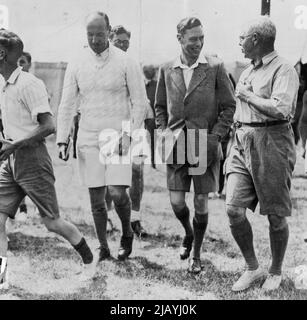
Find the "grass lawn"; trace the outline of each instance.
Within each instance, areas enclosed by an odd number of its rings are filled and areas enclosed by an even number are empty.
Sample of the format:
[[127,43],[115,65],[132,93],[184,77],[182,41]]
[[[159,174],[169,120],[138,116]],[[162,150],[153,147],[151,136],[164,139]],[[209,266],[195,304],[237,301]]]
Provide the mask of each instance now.
[[[202,249],[203,272],[195,277],[186,272],[188,262],[180,260],[178,252],[183,232],[170,207],[166,185],[166,179],[163,170],[157,171],[145,166],[145,188],[142,215],[143,224],[150,235],[147,239],[134,239],[133,253],[127,262],[119,262],[114,258],[100,264],[94,279],[88,282],[80,282],[76,274],[81,266],[79,257],[66,242],[57,236],[46,231],[35,212],[32,203],[27,199],[29,211],[26,221],[17,220],[10,228],[10,248],[9,255],[10,289],[0,293],[0,299],[165,299],[204,299],[209,300],[232,299],[246,300],[250,299],[281,300],[307,299],[307,292],[295,290],[292,278],[293,267],[307,263],[307,243],[303,242],[304,229],[307,231],[307,216],[303,213],[307,212],[307,178],[303,170],[303,160],[298,157],[292,189],[293,207],[293,215],[289,220],[290,232],[289,244],[284,264],[284,280],[280,289],[272,294],[264,294],[261,290],[261,280],[244,293],[232,293],[230,289],[233,283],[239,276],[244,267],[244,262],[230,232],[224,206],[224,201],[219,199],[211,200],[209,206],[210,211],[208,231]],[[76,160],[70,159],[67,164],[57,159],[53,142],[49,142],[57,180],[56,184],[61,211],[61,215],[76,224],[85,235],[94,250],[98,247],[91,215],[87,190],[79,186]],[[268,267],[270,260],[268,220],[258,214],[249,213],[249,218],[253,227],[256,253],[262,266]],[[120,221],[114,213],[110,215],[117,230],[109,235],[109,243],[112,255],[116,258],[120,235]],[[188,194],[187,199],[188,204],[192,209],[192,194]]]

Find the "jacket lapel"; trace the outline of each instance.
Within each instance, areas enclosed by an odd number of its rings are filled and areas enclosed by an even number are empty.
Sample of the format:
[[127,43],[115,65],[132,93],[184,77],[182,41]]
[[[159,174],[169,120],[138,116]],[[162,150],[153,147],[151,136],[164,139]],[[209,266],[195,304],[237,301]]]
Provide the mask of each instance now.
[[170,69],[171,71],[170,75],[172,80],[177,87],[182,93],[184,96],[186,93],[186,87],[184,81],[183,74],[181,68],[177,67],[176,68],[172,68]]
[[206,78],[206,71],[209,67],[209,65],[207,64],[200,64],[194,69],[193,73],[188,89],[186,93],[186,97],[193,91],[194,91],[197,86]]

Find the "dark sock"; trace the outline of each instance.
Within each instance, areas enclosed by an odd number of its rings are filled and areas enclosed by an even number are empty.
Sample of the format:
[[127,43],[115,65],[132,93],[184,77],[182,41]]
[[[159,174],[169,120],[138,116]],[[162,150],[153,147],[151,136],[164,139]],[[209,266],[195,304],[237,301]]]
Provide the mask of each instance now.
[[204,237],[205,232],[208,224],[208,213],[204,214],[200,214],[196,213],[193,219],[194,241],[193,254],[194,258],[200,258],[200,252]]
[[184,208],[179,211],[175,211],[174,209],[174,212],[177,218],[181,223],[185,230],[186,235],[190,236],[193,235],[193,230],[190,222],[190,218],[189,209],[186,205]]
[[121,221],[122,227],[122,233],[124,237],[132,237],[133,235],[133,231],[131,227],[131,204],[130,200],[127,194],[127,199],[128,197],[126,204],[120,206],[115,204],[115,209]]
[[289,228],[287,223],[284,228],[274,231],[272,227],[270,225],[269,235],[270,233],[270,241],[272,256],[272,263],[268,273],[276,275],[281,275],[281,273],[282,265],[287,246],[289,234]]
[[96,234],[99,241],[101,247],[103,247],[108,248],[107,237],[107,217],[108,219],[107,211],[105,207],[100,207],[102,208],[96,209],[93,213],[93,218],[95,226]]
[[242,222],[230,226],[232,234],[238,245],[244,257],[248,267],[248,270],[255,270],[257,269],[259,265],[254,251],[253,242],[253,235],[251,226],[248,220],[244,219]]
[[83,236],[81,240],[77,245],[73,246],[75,250],[79,253],[82,259],[84,264],[90,264],[93,260],[93,255],[84,238]]

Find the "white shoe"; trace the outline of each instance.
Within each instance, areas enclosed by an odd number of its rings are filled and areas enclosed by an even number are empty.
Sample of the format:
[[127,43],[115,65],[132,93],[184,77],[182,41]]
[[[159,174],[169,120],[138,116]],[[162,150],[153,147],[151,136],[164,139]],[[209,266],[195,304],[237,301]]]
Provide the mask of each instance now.
[[259,268],[257,269],[252,271],[246,270],[241,276],[235,283],[232,288],[232,291],[238,292],[236,291],[242,291],[247,289],[257,280],[261,278],[265,275],[263,271]]
[[268,292],[273,291],[278,289],[280,285],[282,280],[282,276],[281,275],[277,275],[269,274],[266,279],[263,285],[262,284],[262,289],[266,292]]
[[84,264],[81,266],[81,270],[77,273],[78,277],[78,280],[81,282],[88,281],[92,280],[95,276],[97,268],[96,269],[98,262],[98,255],[94,252],[93,251],[93,255],[94,257],[92,263],[88,264]]

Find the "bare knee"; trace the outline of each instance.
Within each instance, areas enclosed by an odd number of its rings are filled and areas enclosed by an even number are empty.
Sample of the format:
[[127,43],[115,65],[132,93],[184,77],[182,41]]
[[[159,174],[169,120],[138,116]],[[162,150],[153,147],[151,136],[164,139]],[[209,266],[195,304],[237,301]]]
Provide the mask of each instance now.
[[173,212],[178,212],[182,210],[186,207],[185,197],[184,194],[178,193],[170,192],[170,201],[172,208],[175,211]]
[[59,220],[60,218],[55,219],[47,218],[43,218],[43,222],[47,229],[51,232],[58,233],[59,229],[60,229],[60,225]]
[[194,199],[194,204],[195,212],[200,213],[207,213],[208,211],[208,194],[195,194]]
[[287,226],[287,221],[285,217],[283,217],[275,215],[268,215],[268,219],[271,227],[273,231],[277,231],[281,230]]
[[246,219],[246,208],[234,206],[232,205],[226,205],[226,212],[229,218],[230,224],[231,225],[235,225],[240,223]]

